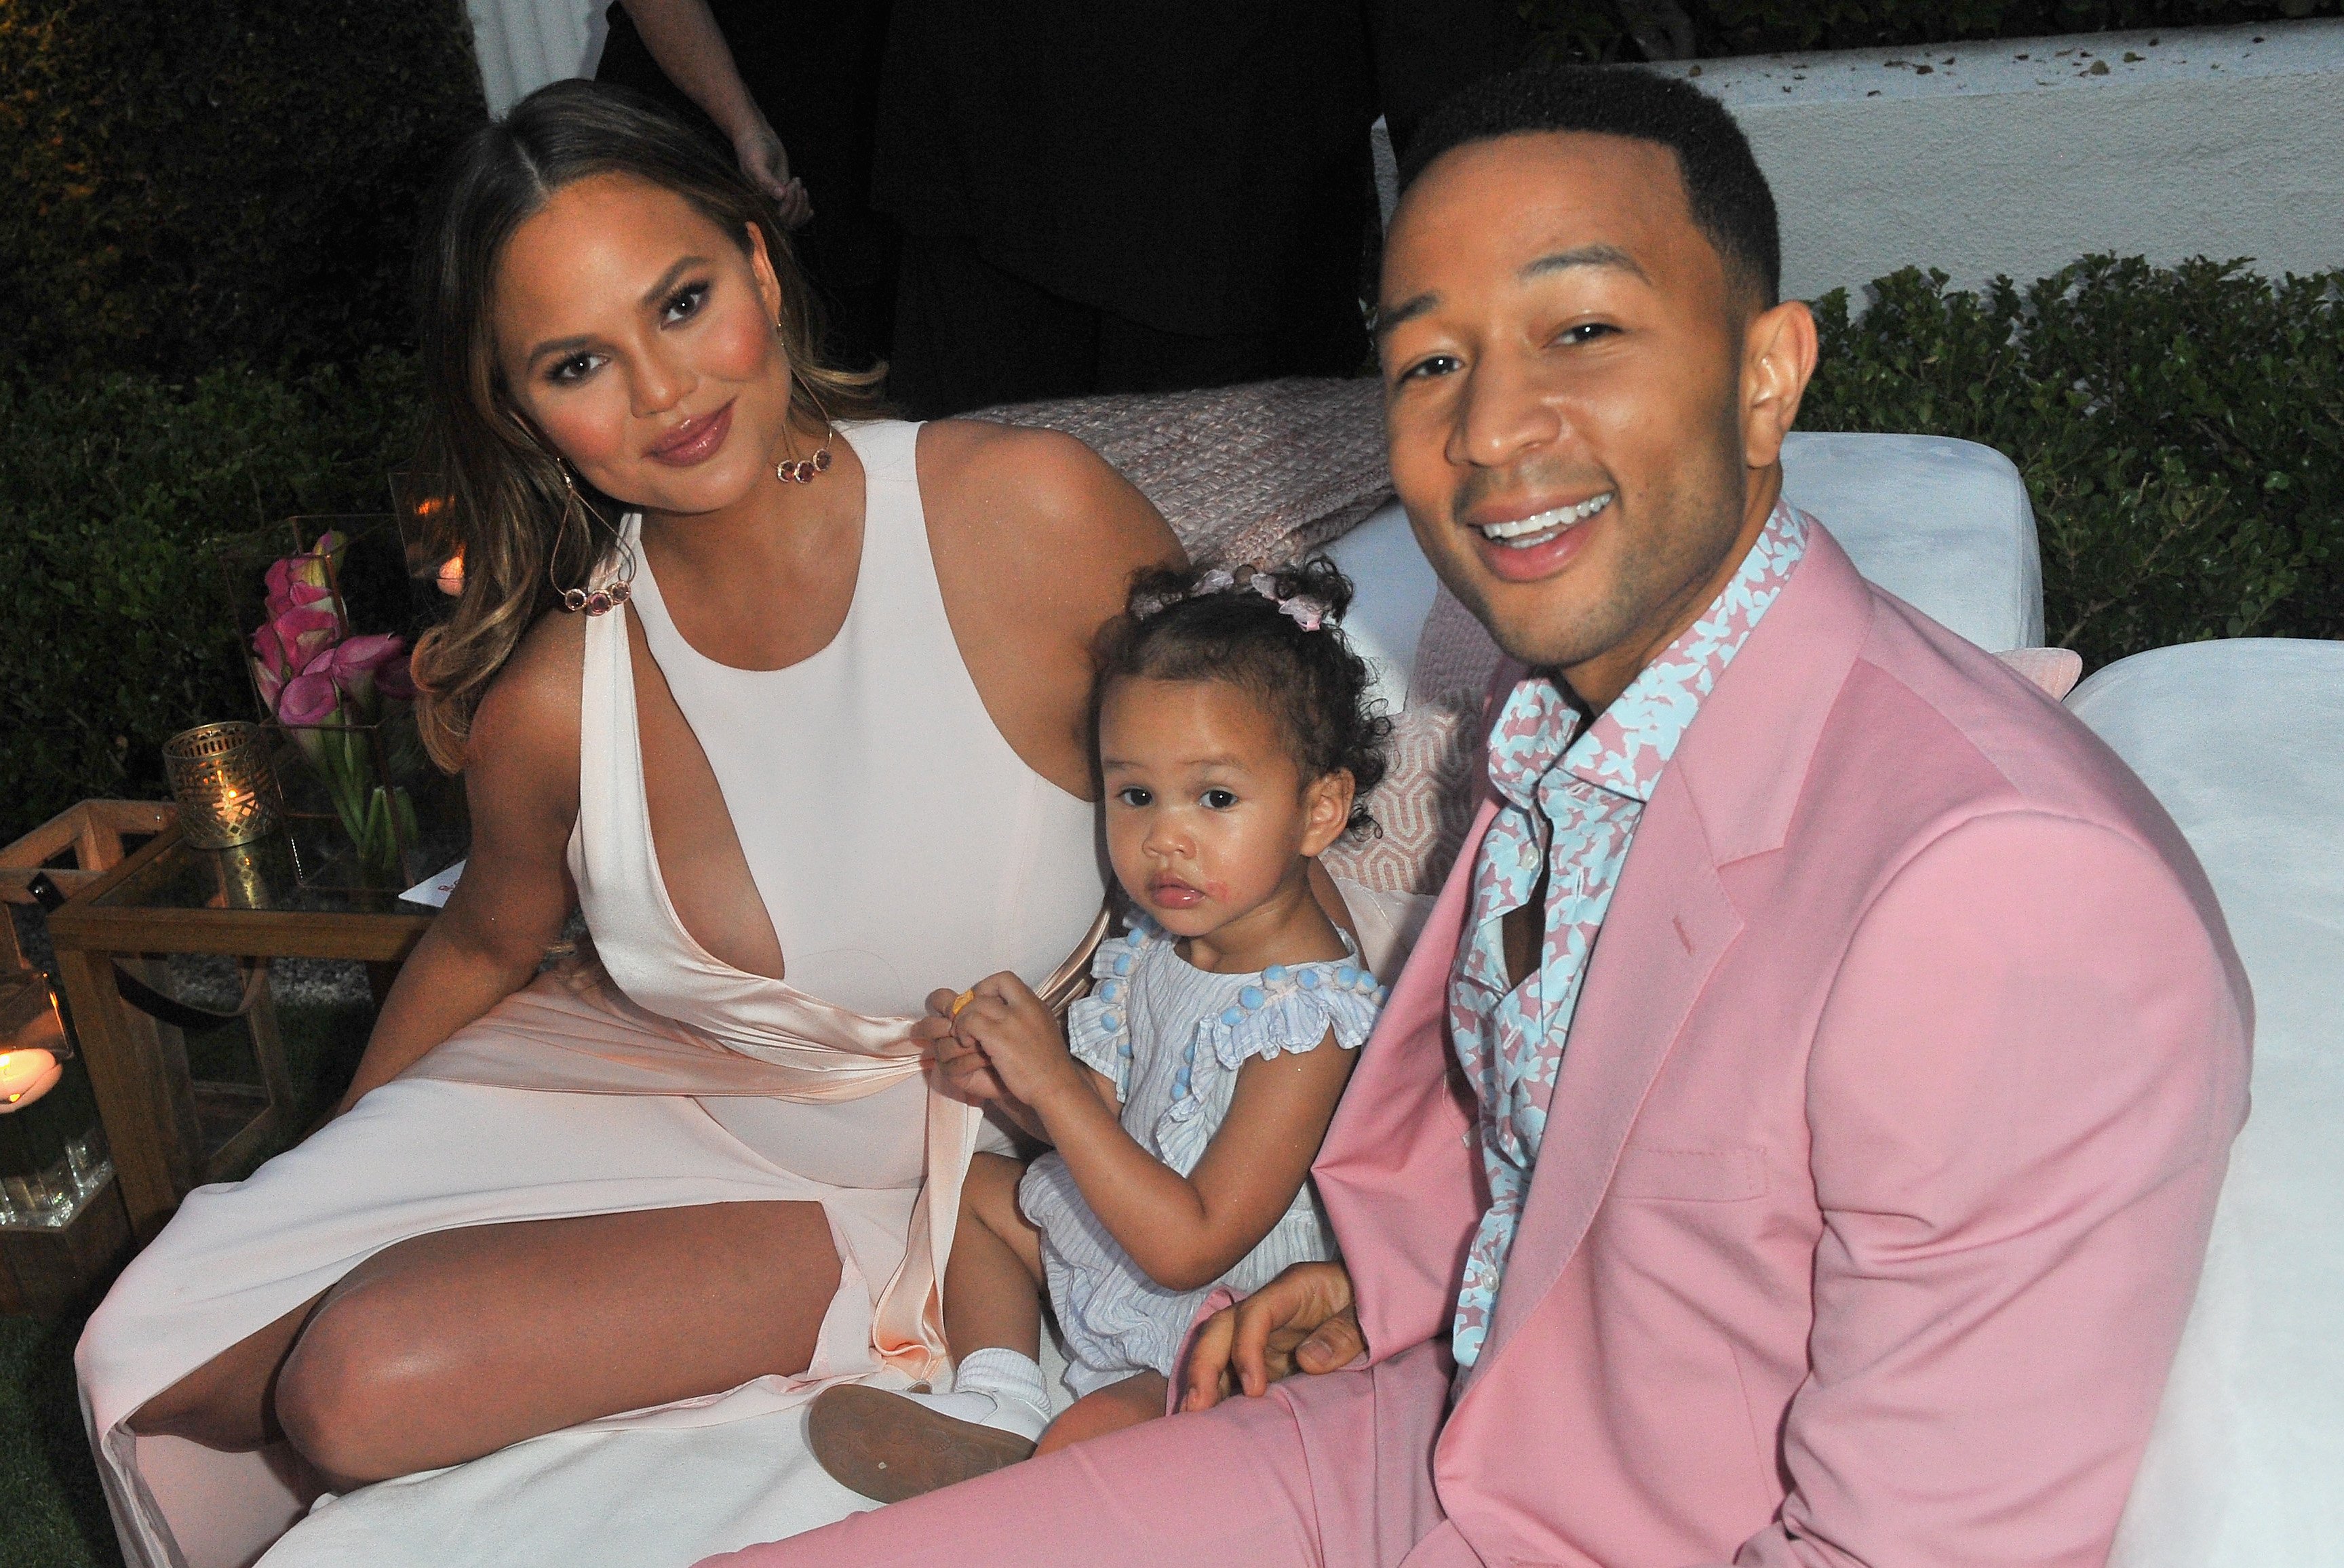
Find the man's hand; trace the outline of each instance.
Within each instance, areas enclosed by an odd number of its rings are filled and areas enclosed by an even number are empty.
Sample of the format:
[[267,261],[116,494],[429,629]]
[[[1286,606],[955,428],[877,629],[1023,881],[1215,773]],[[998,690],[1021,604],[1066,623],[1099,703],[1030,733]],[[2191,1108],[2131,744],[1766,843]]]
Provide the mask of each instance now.
[[813,216],[810,197],[802,180],[793,177],[785,147],[769,124],[760,116],[755,124],[734,137],[734,147],[742,174],[775,204],[783,227],[792,230],[803,227]]
[[1294,1265],[1247,1299],[1217,1313],[1198,1330],[1190,1351],[1180,1410],[1207,1410],[1235,1391],[1259,1398],[1271,1383],[1297,1371],[1314,1375],[1339,1370],[1364,1352],[1367,1346],[1358,1322],[1349,1275],[1340,1263],[1315,1262]]

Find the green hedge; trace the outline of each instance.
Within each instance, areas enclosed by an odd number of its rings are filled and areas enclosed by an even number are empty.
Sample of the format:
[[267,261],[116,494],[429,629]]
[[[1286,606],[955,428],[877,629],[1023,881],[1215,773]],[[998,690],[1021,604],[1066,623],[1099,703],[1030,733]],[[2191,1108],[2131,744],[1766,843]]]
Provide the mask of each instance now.
[[0,379],[0,581],[10,584],[11,611],[0,636],[0,843],[86,795],[162,796],[159,744],[168,733],[206,719],[254,716],[218,568],[201,552],[201,541],[303,512],[387,511],[387,472],[413,453],[419,438],[412,360],[388,353],[369,357],[349,374],[327,367],[291,379],[219,369],[182,387],[151,375]]
[[[1824,357],[1801,421],[1803,428],[1926,431],[1987,442],[2020,463],[2039,516],[2050,634],[2098,664],[2151,646],[2228,634],[2344,636],[2344,274],[2270,283],[2231,265],[2196,262],[2168,270],[2103,257],[2027,288],[1963,292],[1914,271],[1882,279],[1872,309],[1852,320],[1843,297],[1819,301]],[[348,373],[327,369],[290,377],[219,370],[182,386],[154,376],[0,378],[0,580],[10,583],[15,614],[0,637],[0,840],[88,794],[160,794],[159,741],[191,722],[251,711],[216,571],[199,557],[198,541],[299,511],[381,511],[388,471],[412,453],[418,431],[412,360],[380,352]]]
[[188,377],[218,364],[347,361],[369,347],[410,340],[406,276],[412,220],[423,189],[454,141],[485,115],[464,9],[456,0],[0,0],[0,364],[146,369]]
[[1518,0],[1543,57],[1604,60],[1729,56],[1784,51],[1890,46],[2127,29],[2211,25],[2339,15],[2344,0]]
[[2344,272],[2271,283],[2232,264],[2194,261],[2168,270],[2098,256],[2020,290],[2004,280],[1980,294],[1947,289],[1943,275],[1906,270],[1877,282],[1873,308],[1853,321],[1842,292],[1817,302],[1824,352],[1800,424],[1811,430],[1930,431],[1995,446],[2019,463],[2038,516],[2050,642],[2077,649],[2093,666],[2151,647],[2228,635],[2344,637]]

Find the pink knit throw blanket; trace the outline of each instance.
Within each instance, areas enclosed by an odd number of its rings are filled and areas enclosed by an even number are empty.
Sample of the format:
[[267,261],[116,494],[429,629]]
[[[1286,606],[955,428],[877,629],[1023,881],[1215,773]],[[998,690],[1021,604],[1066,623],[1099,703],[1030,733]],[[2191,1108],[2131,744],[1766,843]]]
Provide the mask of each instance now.
[[1100,396],[1007,406],[981,411],[973,418],[1061,430],[1094,448],[1163,512],[1194,561],[1278,565],[1340,538],[1391,497],[1379,381],[1369,379],[1294,379],[1171,394]]

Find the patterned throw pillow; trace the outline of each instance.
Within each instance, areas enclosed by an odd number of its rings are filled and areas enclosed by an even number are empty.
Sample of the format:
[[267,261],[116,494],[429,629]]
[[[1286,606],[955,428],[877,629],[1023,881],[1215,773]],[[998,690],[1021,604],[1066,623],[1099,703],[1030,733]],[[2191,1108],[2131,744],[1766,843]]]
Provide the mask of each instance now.
[[1446,878],[1480,797],[1483,772],[1479,691],[1466,698],[1412,705],[1394,721],[1387,775],[1366,803],[1380,831],[1365,837],[1341,840],[1320,857],[1328,872],[1379,891],[1436,895]]

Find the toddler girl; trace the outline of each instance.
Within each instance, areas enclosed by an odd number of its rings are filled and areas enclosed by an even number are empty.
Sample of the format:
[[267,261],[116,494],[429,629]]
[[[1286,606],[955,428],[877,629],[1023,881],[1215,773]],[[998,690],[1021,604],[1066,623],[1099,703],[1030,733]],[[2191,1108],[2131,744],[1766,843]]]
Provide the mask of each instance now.
[[[1065,1029],[1016,975],[1001,973],[936,1006],[954,1018],[935,1059],[952,1092],[999,1109],[1054,1149],[1030,1163],[979,1153],[969,1171],[943,1299],[956,1367],[953,1392],[899,1394],[857,1385],[825,1391],[810,1411],[813,1452],[834,1478],[867,1496],[894,1502],[1054,1448],[1163,1413],[1174,1355],[1208,1290],[1255,1290],[1290,1264],[1335,1255],[1307,1174],[1384,993],[1313,888],[1314,857],[1369,820],[1359,802],[1381,777],[1388,722],[1376,714],[1368,671],[1336,627],[1351,584],[1326,560],[1238,580],[1225,571],[1142,573],[1125,615],[1102,633],[1095,725],[1109,860],[1136,908],[1127,935],[1104,943],[1094,960],[1095,990],[1069,1012]],[[1065,1337],[1075,1405],[1052,1424],[1039,1365],[1038,1290],[1046,1286]]]

